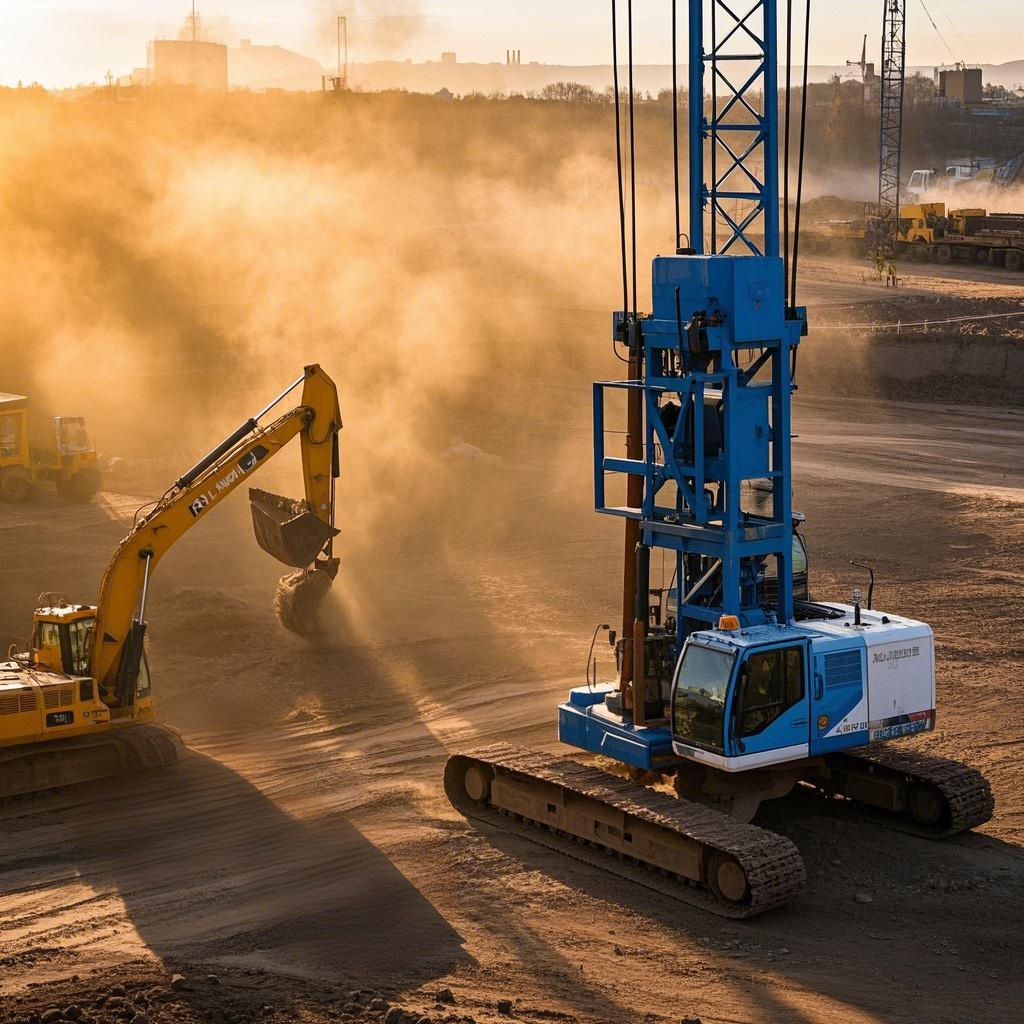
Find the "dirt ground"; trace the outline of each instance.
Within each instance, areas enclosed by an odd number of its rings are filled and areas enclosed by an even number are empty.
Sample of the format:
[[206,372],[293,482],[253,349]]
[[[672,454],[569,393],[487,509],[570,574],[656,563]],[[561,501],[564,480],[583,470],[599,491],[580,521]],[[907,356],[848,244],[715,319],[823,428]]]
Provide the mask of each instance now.
[[[746,1022],[1007,1024],[1024,1007],[1024,791],[1021,786],[1024,577],[1024,418],[1018,405],[990,405],[922,387],[912,402],[861,363],[856,384],[841,399],[816,386],[813,371],[836,342],[822,331],[796,399],[796,505],[806,513],[815,594],[841,598],[863,582],[848,560],[869,560],[879,573],[875,604],[929,621],[938,637],[939,725],[919,745],[981,767],[996,791],[996,817],[978,832],[938,844],[882,828],[839,805],[798,793],[761,810],[757,821],[794,839],[807,865],[807,888],[796,905],[743,923],[720,920],[517,838],[466,823],[445,801],[440,780],[447,751],[499,738],[555,751],[555,706],[582,676],[593,625],[614,615],[620,538],[617,523],[592,514],[590,494],[589,379],[616,374],[607,345],[605,314],[573,314],[596,339],[590,364],[551,377],[540,364],[501,380],[505,400],[527,412],[519,423],[493,416],[486,400],[455,411],[447,429],[461,435],[437,464],[437,486],[385,540],[365,545],[346,512],[367,501],[391,524],[378,492],[413,487],[410,479],[367,476],[365,460],[342,480],[342,571],[328,605],[329,634],[314,646],[285,634],[272,618],[271,595],[277,571],[249,539],[244,497],[217,510],[162,563],[152,590],[150,658],[163,720],[181,730],[189,751],[177,767],[161,773],[0,806],[0,1023],[63,1019],[147,1022],[397,1020],[425,1021]],[[156,480],[174,475],[176,452],[140,471],[118,469],[93,504],[71,508],[43,493],[33,505],[0,508],[0,633],[23,636],[38,591],[59,588],[89,600],[109,553]],[[829,322],[834,304],[882,301],[855,266],[809,260],[805,299]],[[919,271],[902,296],[910,309],[927,295],[1019,303],[1023,290],[1004,274],[970,280]]]

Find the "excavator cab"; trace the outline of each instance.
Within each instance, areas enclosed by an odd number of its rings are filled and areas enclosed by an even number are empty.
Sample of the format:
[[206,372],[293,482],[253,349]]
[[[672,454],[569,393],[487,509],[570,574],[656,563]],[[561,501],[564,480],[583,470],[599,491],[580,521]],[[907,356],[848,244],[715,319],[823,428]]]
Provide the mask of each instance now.
[[[73,605],[62,595],[44,593],[34,614],[31,659],[32,665],[61,675],[79,677],[78,699],[85,702],[101,701],[108,707],[134,707],[147,713],[152,703],[149,668],[142,642],[143,631],[138,632],[134,642],[126,644],[126,653],[121,657],[125,667],[124,679],[119,678],[116,687],[97,689],[92,676],[92,658],[97,608],[89,605]],[[94,722],[101,718],[94,709],[92,715]]]
[[787,761],[807,754],[808,732],[807,640],[782,627],[771,625],[743,629],[739,644],[714,633],[702,633],[688,641],[677,667],[672,696],[673,749],[676,753],[731,772]]
[[96,620],[96,610],[94,606],[68,604],[65,598],[58,598],[51,603],[38,608],[34,614],[33,647],[33,663],[71,676],[89,676],[93,633]]

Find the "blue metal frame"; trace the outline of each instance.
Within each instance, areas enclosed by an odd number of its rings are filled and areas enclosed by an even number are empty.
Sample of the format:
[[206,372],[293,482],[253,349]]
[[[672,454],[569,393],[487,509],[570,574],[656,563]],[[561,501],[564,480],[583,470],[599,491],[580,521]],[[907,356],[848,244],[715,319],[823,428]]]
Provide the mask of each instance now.
[[[805,677],[804,697],[744,746],[724,735],[725,770],[745,770],[744,752],[781,751],[780,757],[824,754],[867,742],[934,728],[933,707],[874,720],[866,692],[868,678],[867,637],[856,630],[794,620],[791,421],[792,369],[797,346],[806,330],[806,311],[788,307],[778,233],[776,0],[744,0],[739,14],[724,0],[690,0],[690,248],[652,260],[652,313],[640,317],[622,311],[613,318],[613,336],[630,344],[630,380],[594,384],[594,477],[596,510],[626,518],[627,561],[639,534],[634,574],[628,560],[624,577],[624,633],[617,646],[621,674],[615,682],[577,687],[558,710],[560,740],[641,768],[668,769],[697,751],[673,740],[672,723],[646,715],[647,697],[664,698],[669,653],[677,660],[688,637],[728,614],[742,626],[705,635],[694,642],[725,645],[737,651],[723,715],[731,722],[743,656],[784,645],[802,645]],[[652,546],[675,555],[676,632],[648,622],[646,600]],[[624,390],[628,396],[627,457],[605,455],[605,397]],[[605,480],[610,475],[632,481],[624,506],[608,505]],[[764,571],[772,557],[777,561],[777,595],[769,603]],[[748,501],[744,486],[755,480],[772,501]],[[711,69],[710,117],[706,114],[702,88],[707,67]],[[657,679],[659,695],[647,693],[647,679]],[[727,226],[727,238],[718,246],[718,222]],[[738,85],[728,79],[738,69]]]
[[[791,417],[791,363],[805,325],[805,311],[787,309],[783,264],[779,256],[778,171],[777,33],[775,0],[733,3],[712,0],[708,20],[701,0],[689,0],[690,235],[693,251],[653,260],[653,312],[639,321],[644,355],[642,380],[601,382],[594,385],[595,507],[600,512],[640,520],[642,543],[675,552],[678,590],[677,655],[689,631],[716,623],[721,614],[737,615],[744,624],[793,619]],[[645,442],[641,460],[606,456],[604,449],[604,402],[607,391],[642,388]],[[608,474],[643,476],[642,507],[609,506],[604,483]],[[773,608],[763,608],[758,592],[768,557],[778,559],[778,600]],[[764,512],[744,507],[743,484],[769,480],[772,507]],[[706,70],[713,81],[709,103],[702,102]],[[725,223],[728,237],[718,246],[718,222]],[[621,336],[618,314],[612,328]]]
[[[691,244],[697,253],[728,253],[738,242],[752,255],[779,255],[778,197],[777,0],[758,0],[735,10],[743,0],[711,0],[708,22],[701,0],[689,0],[689,66],[690,210]],[[710,115],[705,113],[705,74],[710,69]],[[718,221],[725,221],[730,237],[719,247]],[[759,228],[764,241],[759,245],[756,233]],[[731,200],[734,208],[731,213],[724,201]],[[725,161],[725,170],[721,172],[719,161]],[[705,235],[705,217],[710,228]]]

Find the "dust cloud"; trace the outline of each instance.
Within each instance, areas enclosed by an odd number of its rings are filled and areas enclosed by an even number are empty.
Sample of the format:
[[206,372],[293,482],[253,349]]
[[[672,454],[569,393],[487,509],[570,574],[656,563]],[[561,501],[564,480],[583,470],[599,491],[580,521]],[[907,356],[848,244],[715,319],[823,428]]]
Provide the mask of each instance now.
[[[359,635],[505,629],[513,597],[521,620],[547,630],[562,622],[570,633],[613,612],[620,541],[615,524],[592,513],[590,381],[622,375],[610,345],[610,312],[621,298],[612,109],[605,105],[470,98],[453,101],[400,93],[331,95],[147,93],[65,101],[37,92],[0,92],[0,254],[11,271],[0,283],[1,388],[32,395],[40,433],[49,414],[84,414],[101,453],[155,469],[140,497],[154,497],[180,471],[295,378],[304,364],[319,361],[339,385],[344,422],[339,507],[341,574],[332,596],[338,618]],[[670,110],[646,103],[637,111],[639,308],[649,305],[648,258],[673,245]],[[563,542],[591,567],[587,580],[551,578],[548,552]],[[259,485],[284,494],[298,493],[296,459],[286,455],[265,469]],[[268,563],[254,598],[268,606],[277,565]],[[238,499],[230,512],[244,530],[245,502]]]
[[393,0],[385,4],[372,0],[358,0],[341,8],[329,3],[316,3],[315,8],[318,38],[321,45],[333,48],[337,41],[337,16],[345,15],[350,55],[361,61],[394,58],[406,51],[407,46],[426,28],[426,19],[421,10],[421,5],[413,0]]
[[1024,208],[1024,186],[993,184],[990,173],[982,172],[977,181],[969,180],[958,186],[939,187],[924,197],[924,202],[941,202],[945,204],[947,211],[966,209],[982,209],[990,213],[1018,212]]
[[[133,460],[166,459],[165,481],[278,392],[308,362],[319,361],[339,384],[344,422],[339,508],[344,579],[368,631],[401,608],[395,593],[449,587],[450,605],[425,611],[468,629],[490,629],[490,620],[461,611],[480,597],[500,617],[508,600],[502,570],[514,560],[521,590],[553,599],[537,537],[591,529],[590,380],[621,374],[611,349],[608,323],[619,289],[612,111],[517,101],[455,101],[400,94],[313,96],[165,94],[154,91],[128,101],[66,101],[14,93],[0,97],[0,196],[7,230],[0,241],[3,260],[16,270],[0,283],[4,364],[0,388],[31,394],[41,412],[86,414],[100,452]],[[650,168],[640,179],[641,254],[671,243],[671,215],[653,181],[672,180]],[[288,494],[296,489],[293,460],[284,457],[268,469],[261,485]],[[640,136],[667,166],[668,153],[659,124],[640,124]]]

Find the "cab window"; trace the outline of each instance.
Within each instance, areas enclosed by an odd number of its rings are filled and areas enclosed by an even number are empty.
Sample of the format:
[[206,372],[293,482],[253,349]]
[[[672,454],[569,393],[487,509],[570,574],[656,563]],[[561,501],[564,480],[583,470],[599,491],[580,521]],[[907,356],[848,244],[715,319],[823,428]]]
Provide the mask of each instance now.
[[792,572],[796,577],[807,572],[808,566],[807,552],[803,540],[799,534],[794,534],[793,540],[792,559]]
[[89,675],[89,670],[92,638],[95,621],[94,617],[74,621],[69,624],[70,663],[69,670],[74,675]]
[[804,697],[803,654],[801,646],[752,653],[741,668],[740,682],[735,709],[737,735],[741,737],[751,736],[761,732]]
[[58,419],[58,438],[61,454],[71,454],[91,450],[83,419],[76,417]]
[[19,433],[18,429],[19,423],[18,417],[11,415],[0,416],[0,457],[6,458],[15,457],[19,454]]
[[734,653],[687,642],[677,669],[673,694],[673,737],[684,742],[719,752],[723,751],[726,697],[735,659]]
[[144,651],[140,660],[138,675],[136,685],[136,697],[142,697],[148,695],[150,691],[150,678],[147,660]]
[[[808,559],[807,552],[802,536],[794,532],[792,543],[791,563],[793,576],[800,576],[808,571]],[[776,558],[771,556],[766,563],[764,573],[766,579],[776,579],[778,574],[778,567]]]
[[57,623],[45,622],[37,623],[36,648],[40,650],[60,648],[60,637],[59,626]]

